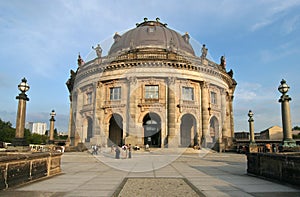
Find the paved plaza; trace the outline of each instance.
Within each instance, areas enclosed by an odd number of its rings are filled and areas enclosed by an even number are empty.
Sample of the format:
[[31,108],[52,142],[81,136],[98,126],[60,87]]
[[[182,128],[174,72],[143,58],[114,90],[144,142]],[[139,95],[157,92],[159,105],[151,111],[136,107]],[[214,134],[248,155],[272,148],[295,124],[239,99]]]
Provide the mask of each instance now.
[[300,196],[300,189],[292,186],[271,181],[247,175],[246,172],[246,156],[241,154],[227,153],[215,153],[208,150],[203,150],[197,151],[180,149],[172,151],[167,149],[148,152],[133,152],[133,157],[130,159],[114,159],[114,153],[107,149],[96,155],[92,155],[88,152],[77,152],[65,153],[62,157],[62,173],[59,175],[15,188],[0,192],[0,196],[4,197],[9,196],[44,197],[42,196],[57,197],[64,196],[68,197],[79,196],[180,196],[234,196],[238,197],[247,196],[284,196],[288,197]]

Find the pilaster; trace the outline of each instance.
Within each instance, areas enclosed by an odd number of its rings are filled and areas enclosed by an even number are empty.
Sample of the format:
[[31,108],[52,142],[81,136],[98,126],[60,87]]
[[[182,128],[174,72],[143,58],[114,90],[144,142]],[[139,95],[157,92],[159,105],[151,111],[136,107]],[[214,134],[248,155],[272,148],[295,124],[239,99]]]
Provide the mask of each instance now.
[[178,137],[176,134],[176,114],[175,116],[176,111],[175,98],[176,100],[175,91],[175,84],[176,78],[174,77],[170,77],[167,79],[168,97],[168,146],[171,147],[178,147],[179,143],[178,142]]

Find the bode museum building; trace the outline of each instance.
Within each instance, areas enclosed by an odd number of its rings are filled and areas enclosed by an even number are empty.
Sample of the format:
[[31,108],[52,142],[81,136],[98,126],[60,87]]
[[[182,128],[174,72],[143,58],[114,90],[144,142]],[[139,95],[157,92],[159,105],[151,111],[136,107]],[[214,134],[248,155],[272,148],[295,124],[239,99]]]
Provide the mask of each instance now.
[[97,144],[103,146],[107,146],[129,144],[143,147],[147,144],[151,147],[169,148],[174,147],[189,147],[198,146],[214,148],[218,150],[228,149],[232,145],[234,133],[233,110],[233,100],[236,82],[233,78],[233,70],[227,71],[225,57],[221,57],[218,63],[207,59],[207,47],[203,45],[201,51],[201,55],[197,56],[190,42],[189,33],[181,34],[169,28],[158,19],[149,22],[146,17],[142,23],[137,23],[136,27],[122,34],[115,33],[113,42],[106,56],[102,54],[102,50],[100,45],[93,47],[96,58],[85,62],[78,55],[78,67],[76,71],[71,71],[71,75],[67,83],[70,94],[70,111],[69,134],[70,145],[75,146],[79,143]]

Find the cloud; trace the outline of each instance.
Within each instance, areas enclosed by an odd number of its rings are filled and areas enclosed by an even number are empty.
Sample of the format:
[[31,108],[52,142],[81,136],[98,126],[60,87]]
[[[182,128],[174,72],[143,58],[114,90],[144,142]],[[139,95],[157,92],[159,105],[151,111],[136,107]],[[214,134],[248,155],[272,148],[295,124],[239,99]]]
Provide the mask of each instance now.
[[290,18],[289,18],[283,22],[283,26],[282,30],[284,34],[288,34],[292,33],[295,29],[299,28],[300,22],[300,15],[295,15],[297,16],[294,16]]
[[294,40],[290,40],[287,42],[283,42],[285,43],[276,46],[276,48],[271,48],[259,50],[259,56],[262,62],[266,63],[271,62],[275,62],[282,59],[286,58],[290,56],[299,55],[300,53],[299,46],[295,44]]
[[270,25],[276,22],[280,19],[284,17],[288,11],[300,5],[300,1],[298,0],[277,1],[275,1],[277,0],[273,1],[270,1],[262,3],[261,5],[258,2],[257,6],[258,6],[262,6],[257,9],[262,13],[256,17],[255,14],[255,10],[253,13],[254,17],[257,18],[257,22],[250,27],[251,32],[252,31],[256,31],[260,29]]
[[273,94],[274,91],[269,89],[269,88],[263,86],[262,84],[250,82],[246,82],[240,81],[237,88],[235,92],[235,99],[236,97],[239,102],[247,102],[257,100],[266,100],[272,98]]

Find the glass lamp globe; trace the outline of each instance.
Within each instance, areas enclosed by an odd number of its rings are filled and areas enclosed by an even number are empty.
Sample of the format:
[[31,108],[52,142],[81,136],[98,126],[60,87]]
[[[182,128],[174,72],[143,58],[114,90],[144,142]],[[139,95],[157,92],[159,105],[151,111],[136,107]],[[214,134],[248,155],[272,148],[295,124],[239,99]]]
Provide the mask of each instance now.
[[248,115],[250,118],[253,117],[253,113],[250,109]]
[[51,114],[50,112],[51,117],[54,117],[56,114],[54,110],[52,110]]
[[29,90],[30,87],[27,82],[26,78],[23,78],[21,82],[18,86],[18,89],[22,92],[24,93]]
[[288,91],[290,87],[287,85],[285,80],[283,79],[282,78],[281,84],[278,88],[279,92],[283,93],[281,94],[286,94]]

